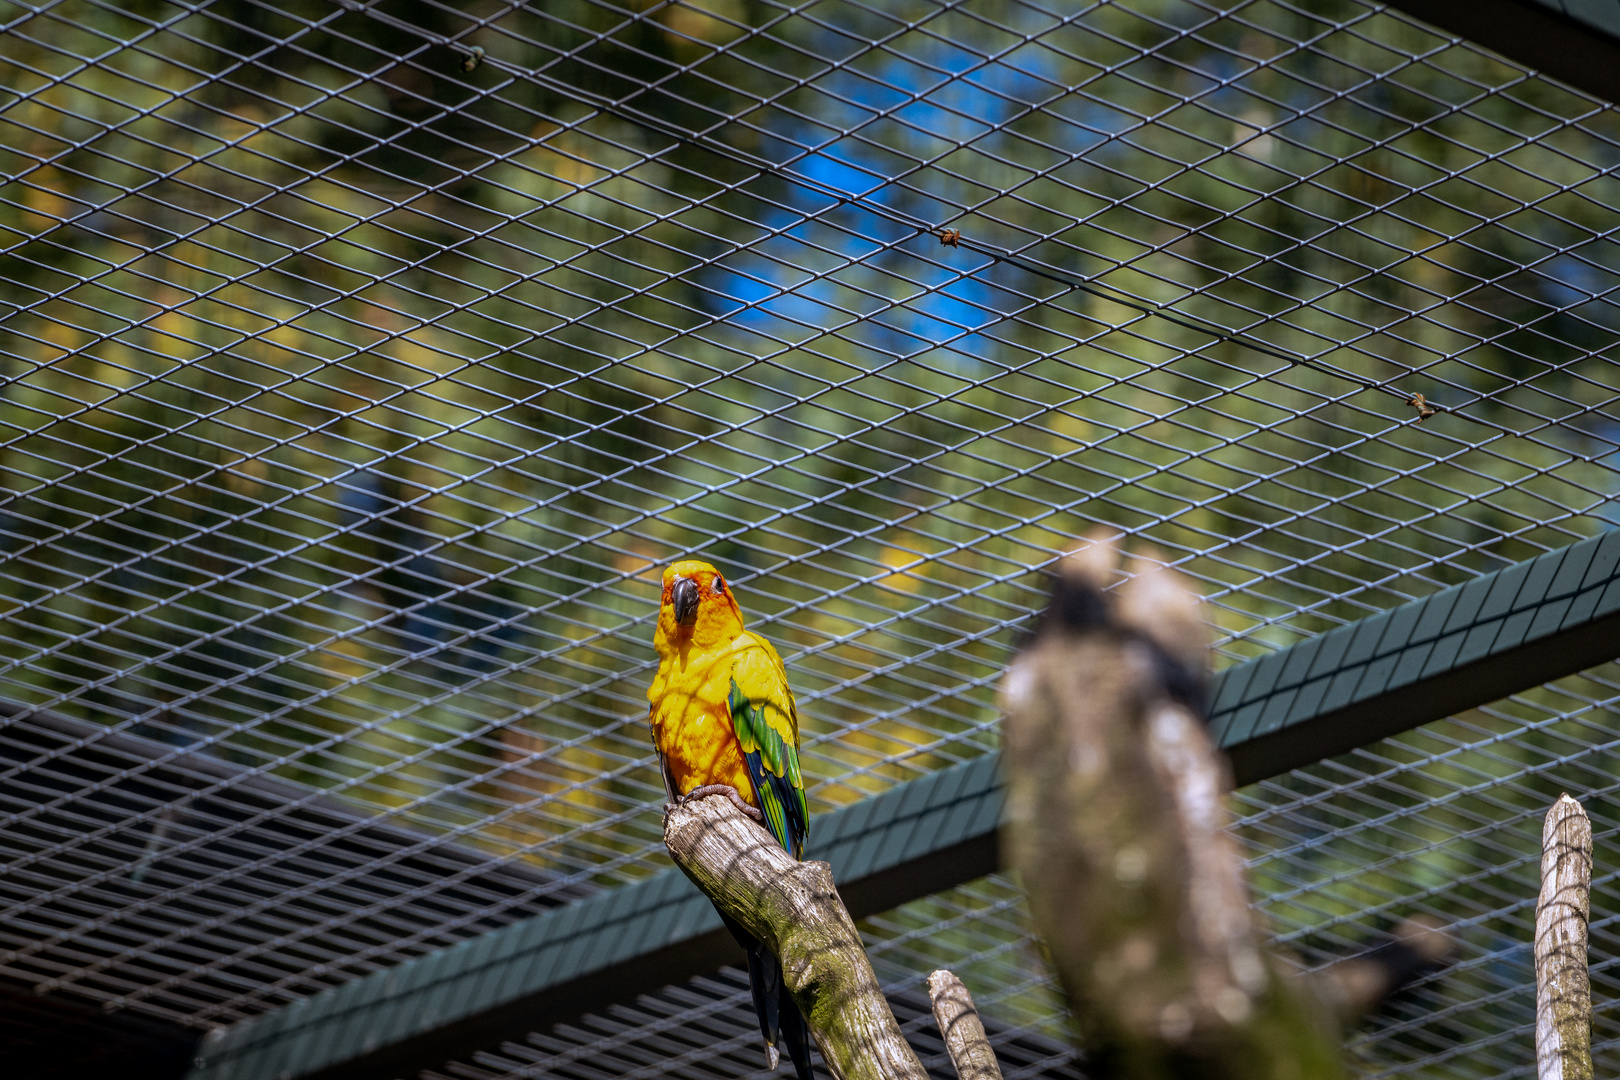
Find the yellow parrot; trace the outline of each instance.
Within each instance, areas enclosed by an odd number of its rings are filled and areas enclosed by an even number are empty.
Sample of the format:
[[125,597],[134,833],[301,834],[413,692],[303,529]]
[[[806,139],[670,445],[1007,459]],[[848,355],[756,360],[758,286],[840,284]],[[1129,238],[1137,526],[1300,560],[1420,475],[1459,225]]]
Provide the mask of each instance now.
[[[766,639],[745,629],[737,601],[721,574],[705,561],[684,560],[665,568],[655,643],[661,662],[649,692],[651,731],[667,793],[676,802],[703,788],[728,788],[762,814],[765,825],[786,851],[801,860],[808,827],[808,811],[799,761],[798,719],[782,661]],[[725,915],[721,917],[748,954],[751,989],[771,1069],[778,1064],[777,1040],[782,1038],[800,1080],[812,1080],[807,1026],[783,984],[779,961],[758,941]]]

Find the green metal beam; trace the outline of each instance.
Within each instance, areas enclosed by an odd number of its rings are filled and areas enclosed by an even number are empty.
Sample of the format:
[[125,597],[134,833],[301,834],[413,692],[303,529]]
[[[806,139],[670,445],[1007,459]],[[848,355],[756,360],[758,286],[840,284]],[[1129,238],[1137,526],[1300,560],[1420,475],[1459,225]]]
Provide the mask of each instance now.
[[1250,783],[1620,657],[1620,531],[1612,531],[1361,620],[1221,674],[1213,691],[1211,723],[1218,742],[1228,750],[1238,784]]
[[[204,1040],[192,1080],[271,1080],[305,1076],[393,1077],[523,1033],[551,1020],[564,1018],[743,959],[709,903],[677,869],[486,934],[318,994]],[[994,756],[986,756],[927,776],[815,819],[812,856],[830,861],[846,904],[857,919],[982,875],[995,869],[995,833],[1002,803]]]
[[[290,1080],[303,1077],[384,1078],[414,1071],[740,959],[709,904],[678,871],[671,870],[332,989],[204,1040],[191,1080]],[[1238,784],[1250,783],[1620,656],[1620,532],[1611,532],[1412,602],[1222,673],[1212,685],[1212,731],[1231,757]],[[997,869],[996,832],[1001,805],[996,756],[986,756],[933,774],[814,820],[810,856],[830,861],[846,903],[857,919],[976,878]]]

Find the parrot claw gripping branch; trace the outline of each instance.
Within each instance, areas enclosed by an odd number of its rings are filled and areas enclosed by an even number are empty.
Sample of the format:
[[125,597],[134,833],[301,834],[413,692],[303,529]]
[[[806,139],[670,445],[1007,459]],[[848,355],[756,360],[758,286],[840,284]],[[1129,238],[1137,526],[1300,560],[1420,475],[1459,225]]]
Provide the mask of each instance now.
[[720,784],[704,785],[677,797],[671,805],[676,805],[710,795],[721,795],[725,797],[742,812],[763,825],[765,821],[764,813],[756,807],[745,802],[738,790],[728,785]]

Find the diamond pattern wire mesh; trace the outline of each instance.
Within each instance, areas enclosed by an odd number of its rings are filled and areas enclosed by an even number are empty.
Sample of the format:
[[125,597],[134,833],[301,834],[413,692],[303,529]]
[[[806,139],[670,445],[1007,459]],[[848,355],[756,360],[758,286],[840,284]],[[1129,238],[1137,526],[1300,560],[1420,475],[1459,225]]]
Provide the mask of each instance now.
[[[1319,967],[1359,950],[1405,915],[1431,914],[1453,929],[1460,952],[1455,962],[1398,997],[1350,1040],[1351,1055],[1360,1076],[1533,1077],[1534,978],[1530,960],[1543,814],[1561,791],[1581,792],[1593,821],[1596,852],[1591,931],[1595,1063],[1600,1076],[1620,1066],[1620,1020],[1610,1005],[1620,994],[1614,957],[1620,956],[1620,881],[1607,854],[1620,847],[1620,821],[1615,817],[1620,666],[1613,664],[1242,790],[1236,802],[1257,896],[1276,936],[1306,964]],[[1060,998],[1034,943],[1016,883],[998,874],[863,922],[868,949],[905,1033],[940,1080],[954,1077],[928,1013],[923,979],[934,967],[949,966],[967,982],[986,1018],[1007,1076],[1077,1076]],[[432,1070],[426,1076],[490,1080],[536,1076],[735,1077],[757,1074],[759,1053],[745,975],[735,971],[654,994]]]
[[[1460,946],[1456,962],[1401,999],[1351,1044],[1367,1076],[1534,1076],[1534,976],[1530,959],[1544,814],[1561,792],[1578,793],[1591,815],[1596,852],[1613,852],[1620,841],[1613,802],[1620,665],[1611,664],[1246,789],[1238,795],[1256,893],[1278,936],[1313,964],[1329,963],[1406,914],[1431,914],[1453,928]],[[1600,853],[1595,860],[1590,931],[1594,1063],[1600,1071],[1620,1067],[1620,1027],[1611,1004],[1620,994],[1614,962],[1620,948],[1613,912],[1620,908],[1612,859]]]
[[[1238,661],[1611,526],[1617,518],[1615,165],[1620,136],[1612,109],[1376,6],[1349,1],[1095,4],[706,4],[106,3],[0,4],[3,313],[0,317],[0,696],[19,707],[3,725],[5,977],[200,1028],[227,1022],[660,866],[657,784],[642,719],[658,567],[686,552],[713,559],[736,582],[751,620],[781,646],[800,698],[814,811],[994,747],[993,682],[1040,590],[1038,570],[1096,524],[1151,543],[1207,596],[1222,658]],[[1356,792],[1383,768],[1363,755],[1330,782]],[[1415,393],[1441,408],[1420,424]]]
[[[929,970],[943,961],[969,973],[982,991],[976,996],[1005,1079],[1042,1076],[1078,1080],[1077,1053],[1068,1038],[1061,1009],[1038,955],[1031,949],[1018,889],[997,875],[864,923],[867,945],[899,1024],[934,1078],[956,1080],[934,1023],[924,981]],[[454,1077],[472,1080],[530,1076],[648,1078],[675,1075],[734,1077],[759,1074],[762,1054],[745,971],[727,968],[714,977],[695,979],[585,1018],[423,1073],[426,1078]]]

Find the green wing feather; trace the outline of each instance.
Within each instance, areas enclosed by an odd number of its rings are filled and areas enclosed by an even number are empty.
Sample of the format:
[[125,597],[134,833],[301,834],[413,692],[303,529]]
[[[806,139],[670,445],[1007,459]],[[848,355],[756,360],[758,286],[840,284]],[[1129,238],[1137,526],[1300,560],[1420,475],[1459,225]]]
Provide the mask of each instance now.
[[780,660],[767,641],[750,633],[738,641],[728,698],[733,728],[743,752],[759,804],[772,834],[796,858],[801,858],[808,825],[808,812],[799,760],[799,738],[795,704]]

